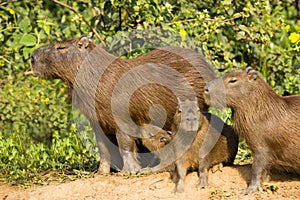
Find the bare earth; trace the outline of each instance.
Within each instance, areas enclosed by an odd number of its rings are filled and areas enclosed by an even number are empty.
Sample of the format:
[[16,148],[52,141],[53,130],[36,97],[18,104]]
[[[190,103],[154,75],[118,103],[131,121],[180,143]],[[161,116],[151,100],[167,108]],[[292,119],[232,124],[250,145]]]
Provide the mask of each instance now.
[[40,199],[44,200],[67,199],[73,200],[105,199],[128,199],[132,200],[139,199],[182,199],[184,200],[193,199],[268,199],[272,200],[279,199],[300,199],[300,177],[292,174],[272,174],[270,182],[264,188],[269,190],[277,187],[277,191],[269,193],[265,192],[256,193],[250,196],[243,196],[239,195],[240,191],[245,188],[250,179],[250,165],[239,166],[225,167],[220,171],[213,173],[210,170],[209,177],[209,182],[210,186],[206,189],[197,190],[196,185],[198,179],[196,171],[187,175],[184,193],[172,193],[174,186],[167,172],[140,177],[133,177],[129,178],[124,176],[113,175],[109,176],[100,176],[96,174],[94,178],[82,179],[66,183],[53,183],[46,186],[33,186],[26,189],[10,186],[6,184],[0,184],[0,199],[11,200],[9,199],[31,200]]

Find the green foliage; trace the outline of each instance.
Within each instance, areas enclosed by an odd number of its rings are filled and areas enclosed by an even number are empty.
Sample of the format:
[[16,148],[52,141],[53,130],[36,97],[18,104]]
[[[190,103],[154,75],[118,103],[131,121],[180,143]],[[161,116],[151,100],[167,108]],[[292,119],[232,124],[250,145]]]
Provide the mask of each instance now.
[[270,183],[264,183],[266,182],[262,183],[262,187],[263,191],[267,192],[269,194],[275,193],[279,189],[278,186],[275,185]]
[[234,163],[237,164],[248,164],[253,162],[252,154],[251,153],[248,148],[248,146],[245,141],[244,139],[240,139],[239,146],[238,145],[238,150]]
[[[95,140],[92,134],[92,130],[88,128],[86,120],[80,119],[76,111],[72,111],[71,105],[67,103],[68,98],[67,89],[60,81],[56,80],[50,82],[29,76],[25,78],[16,80],[14,83],[7,83],[0,91],[0,122],[0,169],[1,179],[11,181],[20,181],[34,178],[38,181],[39,173],[50,170],[63,172],[65,174],[74,174],[79,169],[83,171],[87,170],[91,173],[97,169],[97,163],[98,157],[95,149]],[[78,119],[86,125],[78,131],[75,123]]]
[[27,133],[37,141],[44,142],[51,141],[53,131],[68,132],[68,122],[71,117],[71,105],[66,103],[68,96],[66,92],[67,88],[60,81],[56,80],[50,83],[44,80],[40,80],[35,77],[27,76],[29,77],[20,78],[10,83],[5,84],[0,91],[0,108],[3,112],[0,112],[0,132],[2,132],[4,136],[8,136],[12,133],[22,135],[23,133]]
[[[252,0],[244,1],[220,0],[189,1],[185,0],[176,1],[172,0],[114,0],[74,1],[60,0],[72,7],[73,11],[53,1],[46,1],[42,0],[30,1],[21,0],[0,2],[0,148],[0,178],[7,180],[19,180],[37,177],[40,172],[51,170],[60,170],[64,173],[79,174],[78,170],[85,169],[95,169],[95,163],[97,159],[93,134],[85,120],[79,113],[72,112],[72,108],[68,101],[67,88],[61,81],[43,81],[28,74],[30,54],[38,47],[61,39],[76,37],[91,32],[91,26],[99,35],[94,34],[93,39],[99,43],[105,39],[107,50],[119,56],[126,57],[133,57],[148,51],[154,47],[166,45],[174,45],[194,48],[203,53],[221,75],[236,68],[240,69],[251,66],[258,70],[270,85],[280,94],[299,94],[300,77],[299,73],[300,63],[300,27],[296,9],[291,0],[279,1],[256,1]],[[241,141],[237,161],[249,160],[251,155],[244,142]],[[229,123],[231,114],[228,110],[222,111],[212,110],[224,120]],[[74,118],[83,123],[79,131],[74,125]]]
[[0,132],[0,148],[1,146],[0,165],[1,181],[12,181],[20,183],[23,183],[25,179],[31,180],[37,183],[43,178],[42,175],[50,170],[69,175],[81,175],[76,170],[87,171],[88,173],[92,173],[97,170],[98,159],[88,151],[88,150],[79,139],[77,133],[71,132],[62,137],[56,132],[53,135],[52,145],[48,146],[43,143],[24,143],[24,140],[19,137],[4,137]]

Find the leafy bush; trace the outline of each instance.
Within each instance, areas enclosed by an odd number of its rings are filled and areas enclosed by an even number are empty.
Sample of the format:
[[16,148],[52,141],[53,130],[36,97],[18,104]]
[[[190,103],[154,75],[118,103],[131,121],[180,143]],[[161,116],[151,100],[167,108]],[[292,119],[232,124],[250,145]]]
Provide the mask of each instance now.
[[[220,75],[238,68],[249,66],[256,68],[277,93],[285,95],[292,94],[299,94],[300,77],[299,73],[300,59],[299,51],[300,43],[300,32],[298,11],[291,0],[261,1],[252,0],[244,1],[221,0],[215,1],[208,0],[200,1],[147,0],[72,1],[62,0],[60,4],[57,0],[49,1],[9,1],[0,3],[1,26],[0,37],[0,176],[6,180],[20,180],[37,177],[40,172],[51,170],[60,170],[64,173],[77,173],[75,169],[96,170],[95,163],[97,159],[93,134],[87,123],[81,115],[74,111],[68,101],[67,87],[61,81],[55,80],[51,81],[41,80],[28,74],[30,70],[29,59],[33,50],[42,45],[67,38],[78,37],[89,32],[93,29],[93,39],[99,43],[103,44],[102,40],[106,41],[106,49],[119,56],[126,57],[133,57],[146,52],[155,46],[160,46],[170,44],[194,48],[203,53],[208,60],[212,63]],[[243,161],[249,158],[249,152],[242,141],[237,159]],[[213,110],[224,120],[230,124],[230,112]],[[79,131],[74,124],[73,118],[80,118],[79,122],[84,122]],[[73,10],[65,6],[70,5]]]
[[[56,80],[50,82],[29,76],[30,77],[20,78],[12,84],[5,84],[0,93],[0,108],[3,112],[0,112],[0,173],[3,180],[19,180],[31,178],[36,176],[41,172],[51,170],[57,171],[62,171],[67,174],[73,174],[75,169],[87,170],[91,172],[96,170],[98,157],[95,148],[95,140],[92,134],[92,130],[85,124],[85,129],[82,128],[77,131],[75,120],[79,120],[76,111],[72,111],[71,105],[67,103],[68,96],[66,92],[66,88],[60,81]],[[80,119],[83,123],[85,119]]]

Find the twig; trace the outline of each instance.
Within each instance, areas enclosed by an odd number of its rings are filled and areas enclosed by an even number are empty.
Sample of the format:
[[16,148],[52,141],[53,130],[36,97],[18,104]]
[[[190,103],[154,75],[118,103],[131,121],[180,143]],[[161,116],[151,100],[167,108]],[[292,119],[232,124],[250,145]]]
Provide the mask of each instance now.
[[34,74],[34,72],[32,71],[27,71],[23,73],[25,74],[23,75],[27,75],[25,76],[30,75]]
[[94,26],[95,30],[98,24],[99,24],[100,20],[101,19],[103,15],[100,10],[99,8],[95,7],[93,8],[97,11],[98,15],[97,19],[95,21]]
[[[88,26],[96,36],[104,47],[106,46],[103,40],[94,27],[91,26],[86,19],[82,17],[83,20]],[[57,0],[52,0],[53,2],[62,6],[70,10],[76,14],[78,16],[80,16],[80,14],[72,7],[68,5]]]

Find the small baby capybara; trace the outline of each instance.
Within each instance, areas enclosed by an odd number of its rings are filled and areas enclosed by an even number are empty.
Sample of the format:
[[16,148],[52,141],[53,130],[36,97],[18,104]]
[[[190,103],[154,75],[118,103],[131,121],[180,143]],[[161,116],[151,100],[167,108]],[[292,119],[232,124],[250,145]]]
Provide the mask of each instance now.
[[[141,139],[137,142],[141,142],[143,146],[147,148],[150,152],[145,151],[140,153],[139,154],[139,155],[143,155],[141,161],[144,166],[151,167],[156,166],[159,162],[160,158],[158,152],[156,151],[160,151],[164,147],[172,140],[173,136],[171,131],[166,131],[161,128],[158,127],[151,124],[146,124],[141,126],[140,127],[140,131],[141,135],[139,138]],[[162,168],[162,170],[160,171],[156,171],[159,172],[168,171],[169,168]]]
[[278,170],[300,174],[300,95],[280,96],[274,92],[270,86],[263,80],[253,68],[249,67],[244,71],[238,71],[227,74],[208,83],[206,87],[205,96],[206,101],[213,106],[218,107],[230,107],[233,111],[233,115],[232,119],[234,129],[238,135],[244,137],[249,147],[253,154],[254,159],[252,167],[252,176],[248,188],[243,191],[244,195],[261,190],[261,183],[263,178],[265,178],[271,168]]
[[171,177],[176,185],[174,192],[182,192],[184,189],[184,181],[188,170],[192,170],[199,169],[199,180],[198,187],[201,188],[208,186],[208,180],[207,175],[209,168],[217,164],[223,163],[230,166],[233,162],[237,152],[238,146],[238,138],[231,127],[224,123],[221,119],[214,115],[207,113],[201,113],[198,106],[197,100],[191,100],[187,99],[184,101],[179,101],[179,105],[176,113],[174,117],[174,122],[172,126],[172,134],[173,140],[167,144],[171,146],[171,151],[174,151],[175,158],[171,158],[168,154],[162,158],[165,159],[174,159],[175,172],[171,172]]
[[141,126],[140,125],[141,140],[142,144],[152,152],[154,152],[162,148],[168,144],[172,139],[172,132],[170,131],[166,131],[156,126],[154,126],[150,124],[146,124]]
[[[69,84],[72,94],[72,102],[88,119],[95,133],[100,153],[100,162],[98,173],[106,174],[110,172],[110,167],[114,164],[114,159],[118,162],[115,155],[121,154],[123,164],[122,169],[127,172],[139,171],[141,167],[137,158],[136,135],[137,127],[143,124],[153,124],[166,130],[170,130],[176,108],[178,93],[186,92],[189,87],[188,93],[193,93],[193,96],[197,96],[200,109],[204,111],[208,108],[204,102],[203,95],[205,83],[215,78],[215,73],[203,56],[191,49],[170,46],[156,49],[138,57],[130,59],[121,59],[107,52],[92,41],[89,37],[84,36],[80,38],[66,40],[38,48],[31,56],[31,64],[33,71],[41,77],[47,79],[61,79]],[[165,115],[161,115],[163,110]]]

